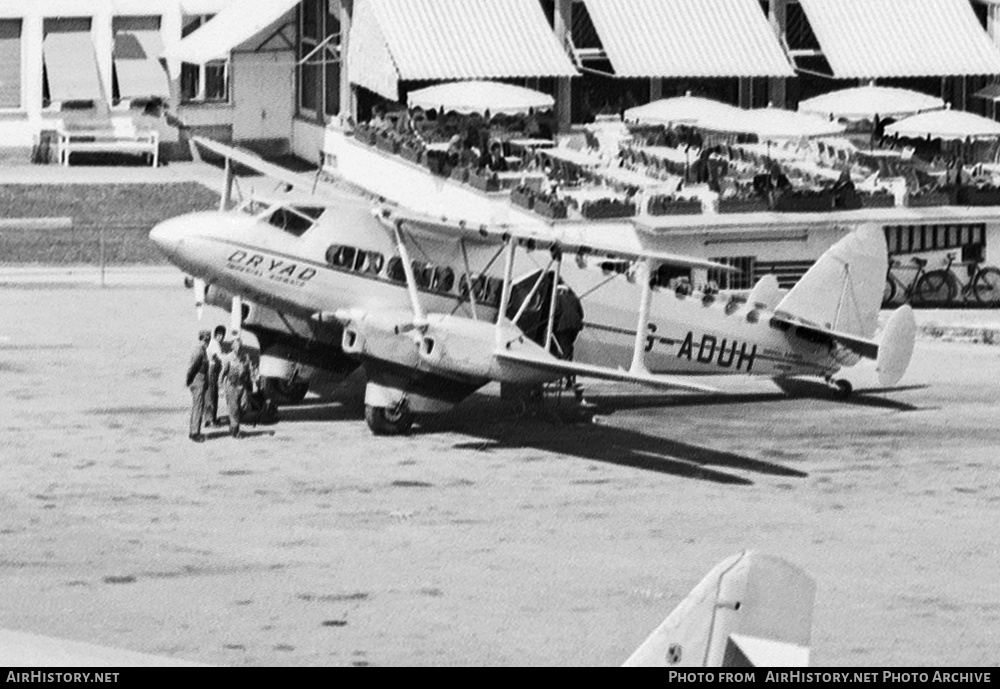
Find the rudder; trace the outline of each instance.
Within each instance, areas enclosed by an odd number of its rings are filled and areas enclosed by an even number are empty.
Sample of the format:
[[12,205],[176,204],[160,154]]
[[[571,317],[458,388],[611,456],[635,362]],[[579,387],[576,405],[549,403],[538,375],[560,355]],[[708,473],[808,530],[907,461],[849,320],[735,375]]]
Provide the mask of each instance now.
[[862,227],[843,238],[826,251],[778,305],[774,311],[813,323],[823,328],[871,339],[875,332],[883,295],[888,262],[887,249],[883,232],[878,225],[869,224]]

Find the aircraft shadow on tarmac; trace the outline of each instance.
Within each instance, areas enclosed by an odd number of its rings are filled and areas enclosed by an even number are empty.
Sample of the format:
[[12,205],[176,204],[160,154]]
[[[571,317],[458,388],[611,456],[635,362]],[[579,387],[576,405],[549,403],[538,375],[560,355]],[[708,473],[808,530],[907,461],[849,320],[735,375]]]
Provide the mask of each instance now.
[[[455,444],[455,449],[472,449],[480,451],[528,449],[548,451],[604,463],[725,484],[752,485],[753,481],[723,470],[735,470],[804,479],[808,474],[776,464],[728,452],[715,450],[633,430],[594,424],[591,419],[599,406],[581,413],[571,405],[548,405],[528,417],[493,396],[475,395],[451,412],[424,419],[415,431],[414,435],[450,432],[470,436],[477,439]],[[361,421],[360,405],[336,403],[282,407],[279,423]]]
[[[806,478],[809,474],[775,463],[630,429],[594,424],[593,416],[635,409],[778,402],[801,398],[829,400],[835,403],[912,412],[917,406],[879,396],[883,394],[924,389],[921,385],[856,390],[848,400],[838,400],[835,392],[824,384],[806,380],[787,379],[779,382],[778,391],[713,395],[673,395],[611,394],[591,397],[593,408],[579,411],[567,398],[543,406],[529,415],[520,414],[494,397],[476,394],[449,413],[425,419],[414,433],[455,432],[477,439],[455,444],[455,449],[472,449],[482,451],[528,449],[549,451],[602,463],[724,484],[752,486],[753,480],[731,472],[735,471],[793,478]],[[349,396],[330,404],[309,404],[281,408],[280,423],[347,421],[361,420],[361,400]]]
[[836,391],[822,383],[806,380],[788,379],[774,381],[780,389],[769,392],[673,395],[655,394],[628,394],[602,395],[593,399],[598,404],[598,413],[609,413],[620,410],[651,408],[667,408],[745,404],[777,403],[797,399],[828,400],[838,404],[894,410],[902,412],[924,410],[928,408],[880,396],[889,393],[906,392],[926,389],[928,385],[914,385],[889,388],[858,388],[846,399],[839,398]]

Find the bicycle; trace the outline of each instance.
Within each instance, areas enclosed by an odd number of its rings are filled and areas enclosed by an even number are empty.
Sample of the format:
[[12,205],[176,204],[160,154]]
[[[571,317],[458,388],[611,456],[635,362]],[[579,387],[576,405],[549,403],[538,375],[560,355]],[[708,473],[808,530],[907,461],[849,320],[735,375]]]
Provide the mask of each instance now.
[[900,261],[890,258],[887,268],[886,279],[883,297],[883,307],[888,307],[894,302],[898,294],[902,291],[902,303],[910,303],[915,291],[915,286],[923,276],[928,261],[914,256],[911,260],[917,267],[915,277],[906,285],[894,275],[893,269],[901,266]]
[[[997,306],[1000,302],[1000,269],[990,266],[983,266],[985,260],[979,259],[967,264],[969,271],[969,279],[965,284],[961,284],[952,269],[956,258],[956,253],[948,253],[946,267],[925,272],[928,260],[915,257],[910,260],[917,265],[917,273],[910,285],[904,287],[904,300],[916,306],[943,306],[953,304],[960,295],[963,301],[969,301],[971,295],[977,303],[986,306]],[[894,300],[901,282],[892,274],[892,268],[899,264],[895,261],[890,261],[887,277],[883,303],[888,304]]]

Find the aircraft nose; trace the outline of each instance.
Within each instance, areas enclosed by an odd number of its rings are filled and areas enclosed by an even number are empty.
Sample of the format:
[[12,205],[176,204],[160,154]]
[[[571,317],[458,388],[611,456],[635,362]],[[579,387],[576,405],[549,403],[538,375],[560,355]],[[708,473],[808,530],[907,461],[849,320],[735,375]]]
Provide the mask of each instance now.
[[155,226],[150,232],[149,238],[158,248],[169,256],[174,254],[185,237],[189,235],[192,229],[192,223],[186,218],[181,217],[167,220]]

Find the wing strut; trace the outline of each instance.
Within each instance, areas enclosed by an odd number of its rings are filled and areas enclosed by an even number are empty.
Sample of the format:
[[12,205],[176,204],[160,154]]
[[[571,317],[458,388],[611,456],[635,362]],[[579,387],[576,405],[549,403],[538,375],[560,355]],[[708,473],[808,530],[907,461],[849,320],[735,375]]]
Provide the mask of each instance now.
[[409,255],[403,238],[401,226],[403,221],[399,220],[393,224],[394,234],[401,260],[407,282],[407,288],[409,295],[414,316],[414,325],[422,327],[428,323],[420,302],[415,277]]
[[507,240],[505,249],[506,251],[501,298],[496,325],[496,344],[498,348],[502,345],[503,335],[502,325],[506,318],[506,314],[508,309],[512,290],[512,282],[515,254],[515,245],[513,241]]
[[638,319],[632,361],[629,372],[634,375],[648,375],[649,372],[645,363],[646,337],[649,321],[652,293],[650,262],[646,260],[641,260],[637,262],[638,279],[640,282],[642,290],[640,299]]
[[[545,341],[545,346],[546,350],[551,350],[555,320],[558,288],[560,279],[562,260],[562,250],[557,246],[552,247],[552,260],[555,265],[553,275],[553,279]],[[559,355],[561,358],[564,354],[560,351]]]
[[232,202],[233,190],[235,178],[235,174],[233,162],[231,158],[226,155],[224,166],[224,177],[223,190],[220,199],[220,211],[229,211]]
[[463,237],[460,241],[465,267],[466,281],[473,320],[478,320],[477,305],[473,287],[473,277],[466,247],[465,239]]

